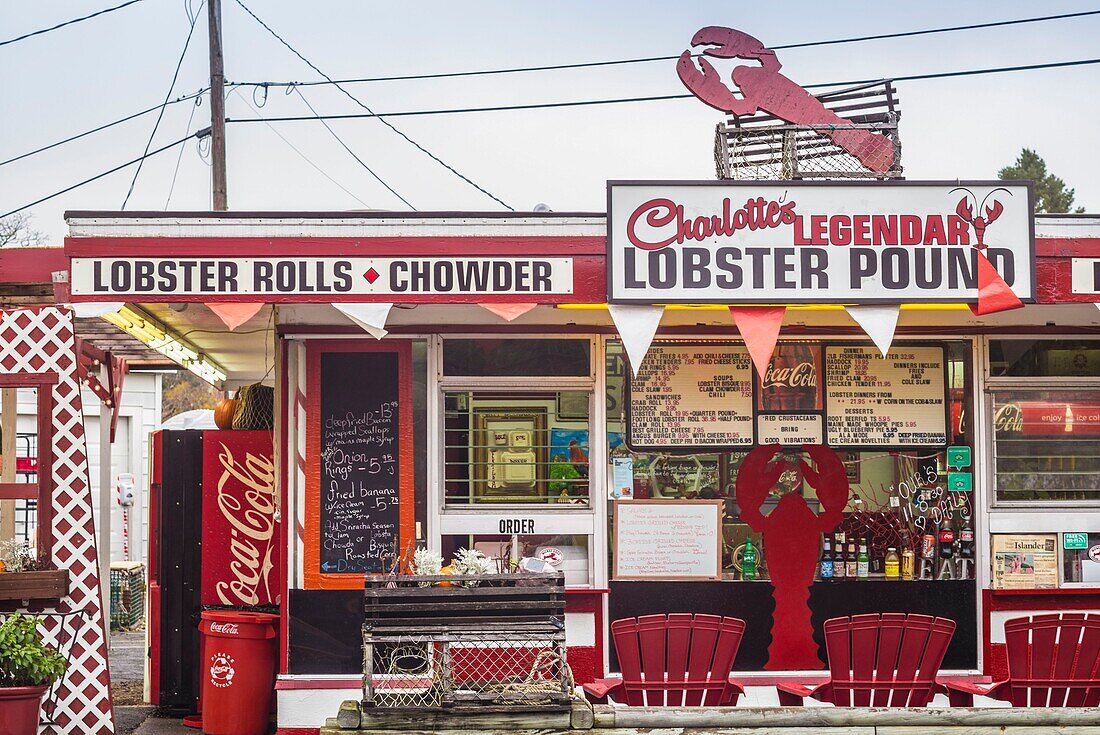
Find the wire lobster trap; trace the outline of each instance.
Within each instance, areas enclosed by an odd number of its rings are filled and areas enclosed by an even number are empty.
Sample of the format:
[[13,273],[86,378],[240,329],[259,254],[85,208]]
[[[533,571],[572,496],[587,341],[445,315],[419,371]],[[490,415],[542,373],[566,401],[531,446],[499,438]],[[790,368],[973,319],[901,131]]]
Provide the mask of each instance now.
[[139,562],[112,562],[110,570],[110,620],[112,630],[127,630],[137,628],[144,619],[145,597],[145,566]]
[[[896,90],[890,80],[824,93],[815,97],[823,106],[846,122],[831,124],[791,124],[766,113],[731,118],[717,125],[715,135],[715,160],[717,178],[729,180],[870,179],[901,179],[903,174],[898,123],[901,115]],[[882,156],[863,156],[863,160],[852,152],[867,153],[873,150],[882,151]],[[872,160],[876,165],[869,167],[865,160]]]
[[559,573],[429,577],[403,575],[366,583],[366,619],[363,626],[363,709],[410,710],[526,710],[569,709],[574,683],[566,658],[563,576]]

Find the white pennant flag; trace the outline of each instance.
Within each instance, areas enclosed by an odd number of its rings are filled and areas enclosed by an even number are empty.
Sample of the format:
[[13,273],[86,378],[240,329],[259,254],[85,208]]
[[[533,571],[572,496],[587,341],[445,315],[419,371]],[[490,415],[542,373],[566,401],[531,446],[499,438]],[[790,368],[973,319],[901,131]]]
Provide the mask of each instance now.
[[385,328],[389,313],[394,303],[332,303],[334,307],[361,327],[375,338],[380,340],[388,334]]
[[900,310],[900,305],[876,305],[850,306],[846,307],[847,312],[862,328],[879,350],[883,357],[889,352],[895,333]]
[[125,302],[82,302],[71,305],[75,316],[80,318],[99,317],[109,313],[113,313],[118,311],[125,306]]
[[652,342],[664,311],[664,306],[640,305],[628,305],[608,304],[608,309],[623,342],[633,374],[637,378],[638,371]]

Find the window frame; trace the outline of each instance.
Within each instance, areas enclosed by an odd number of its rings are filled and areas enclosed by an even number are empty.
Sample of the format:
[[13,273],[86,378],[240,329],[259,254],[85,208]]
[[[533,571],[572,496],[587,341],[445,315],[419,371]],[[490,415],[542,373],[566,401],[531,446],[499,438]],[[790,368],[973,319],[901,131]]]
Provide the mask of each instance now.
[[987,448],[990,463],[989,484],[989,506],[991,510],[1014,511],[1027,510],[1062,511],[1100,508],[1100,497],[1094,500],[1003,500],[998,497],[997,482],[998,453],[996,432],[993,424],[995,412],[994,393],[1009,391],[1032,393],[1046,391],[1066,391],[1083,390],[1100,392],[1100,377],[1038,376],[992,376],[991,353],[993,341],[1058,341],[1070,338],[1082,341],[1095,341],[1100,348],[1100,338],[1089,335],[1076,336],[1065,334],[1014,334],[1002,336],[990,336],[986,338],[983,357],[984,383],[981,397],[985,415],[989,420]]
[[35,500],[37,504],[37,559],[42,566],[49,566],[52,562],[53,502],[54,483],[53,472],[53,441],[54,437],[53,414],[55,403],[54,390],[59,381],[58,372],[45,372],[33,374],[0,374],[0,388],[34,388],[37,392],[37,483],[0,483],[0,500]]

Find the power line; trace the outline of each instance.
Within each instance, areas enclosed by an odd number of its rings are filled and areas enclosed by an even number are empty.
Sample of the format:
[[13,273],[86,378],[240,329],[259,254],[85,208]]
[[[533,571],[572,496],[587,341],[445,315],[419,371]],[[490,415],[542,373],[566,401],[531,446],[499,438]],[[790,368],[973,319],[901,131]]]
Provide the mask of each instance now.
[[[140,117],[163,108],[164,104],[159,104],[111,122],[27,152],[0,162],[0,166],[6,165],[96,133]],[[191,100],[201,96],[207,92],[207,88],[203,88],[194,93],[179,97],[168,102],[169,105]]]
[[[336,180],[279,132],[277,128],[269,124],[266,126],[289,147],[311,166],[332,183],[368,209],[371,207],[351,191]],[[235,93],[263,120],[263,117],[258,108],[251,103],[240,93],[239,88],[232,90]]]
[[[674,100],[693,98],[691,93],[638,97],[495,106],[386,112],[366,114],[356,113],[318,116],[290,116],[265,118],[266,122],[285,122],[374,118],[384,115],[388,117],[405,117],[450,114],[529,110]],[[1100,58],[1040,64],[910,75],[892,77],[891,81],[911,81],[1046,69],[1095,64],[1100,63]],[[865,79],[840,82],[821,83],[804,85],[805,89],[852,86],[880,82],[885,79]],[[255,119],[228,118],[227,123],[257,122]]]
[[[334,81],[290,82],[240,82],[239,84],[250,86],[313,86],[331,84],[345,84],[418,80],[547,71],[610,66],[676,60],[680,54],[665,56],[656,56],[589,62],[465,71],[343,79]],[[918,30],[771,46],[771,50],[780,50],[881,40],[1015,25],[1090,16],[1100,14],[1100,9],[1085,11],[955,26],[924,29]]]
[[[204,3],[200,3],[199,10],[191,17],[190,28],[171,80],[170,85],[142,154],[147,154],[158,129],[176,83],[191,40],[198,16]],[[132,194],[144,162],[144,157],[138,164],[123,203],[120,209],[124,210]]]
[[468,184],[511,211],[515,210],[502,200],[461,173],[386,120],[384,116],[375,114],[371,108],[357,98],[326,74],[317,66],[307,59],[246,6],[242,0],[235,0],[246,12],[283,45],[318,74],[326,79],[350,99],[369,113],[370,117],[377,119],[409,143]]
[[[170,205],[171,198],[172,198],[182,158],[185,148],[181,146],[174,169],[164,209],[167,211]],[[200,105],[197,101],[192,107],[184,132],[190,134],[191,126],[195,113]]]
[[416,208],[392,187],[387,183],[367,164],[342,140],[328,123],[319,117],[317,112],[304,96],[300,89],[293,90],[298,94],[307,107],[318,119],[326,129],[349,154],[380,183],[411,210],[416,212]]
[[108,170],[27,204],[0,215],[1,219],[62,195],[83,186],[152,157],[183,143],[192,138],[199,138],[209,134],[209,128],[205,128],[192,134],[147,153],[140,157],[114,167]]
[[0,41],[0,46],[11,44],[25,39],[47,33],[64,27],[100,16],[130,6],[142,0],[127,0],[129,1],[116,6],[104,9],[86,16],[75,18],[57,25],[32,32],[10,39],[4,41]]

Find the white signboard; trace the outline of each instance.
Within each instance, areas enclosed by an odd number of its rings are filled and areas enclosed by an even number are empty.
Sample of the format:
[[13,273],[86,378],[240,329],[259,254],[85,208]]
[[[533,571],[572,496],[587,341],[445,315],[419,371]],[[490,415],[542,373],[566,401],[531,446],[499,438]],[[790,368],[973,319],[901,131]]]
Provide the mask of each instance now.
[[1026,182],[714,182],[609,182],[608,220],[609,301],[616,303],[817,303],[974,302],[977,298],[977,257],[979,248],[1023,301],[1033,299],[1034,251],[1031,185]]
[[823,439],[823,422],[820,414],[759,414],[757,418],[757,444],[766,444],[797,445],[808,444],[821,444]]
[[315,257],[227,258],[211,257],[136,258],[76,258],[71,259],[71,291],[74,296],[102,296],[119,297],[253,294],[263,296],[307,295],[318,297],[352,295],[400,297],[427,294],[569,294],[573,292],[573,264],[571,258],[487,258],[414,257],[396,258],[368,257]]
[[614,560],[613,579],[721,579],[721,523],[724,500],[684,501],[659,500],[616,501],[614,508]]
[[1071,258],[1071,292],[1075,294],[1100,294],[1100,258]]
[[628,445],[635,449],[654,448],[695,448],[740,446],[753,444],[753,394],[751,357],[745,347],[716,344],[655,344],[650,349],[639,370],[638,376],[630,380],[627,411]]
[[832,446],[934,447],[946,445],[945,360],[944,348],[939,346],[894,346],[884,359],[874,347],[852,346],[825,346],[825,398],[827,421],[827,443]]

